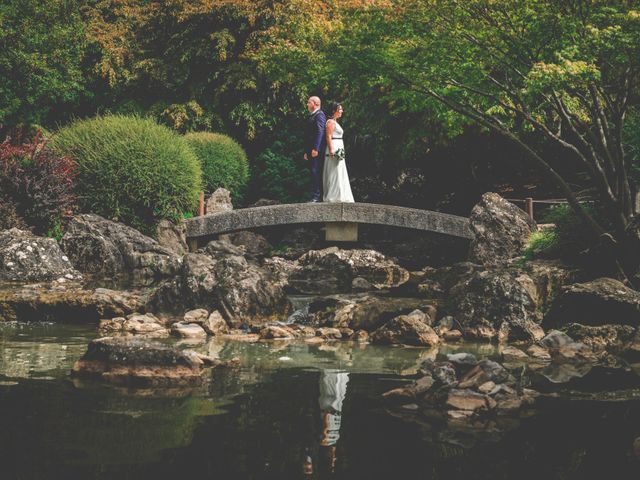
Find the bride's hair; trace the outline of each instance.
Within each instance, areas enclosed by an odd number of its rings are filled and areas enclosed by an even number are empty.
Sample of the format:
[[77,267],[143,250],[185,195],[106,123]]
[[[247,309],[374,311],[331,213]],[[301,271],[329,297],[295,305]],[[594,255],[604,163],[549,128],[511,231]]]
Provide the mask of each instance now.
[[333,116],[338,109],[338,108],[342,106],[340,103],[336,102],[333,102],[329,104],[329,108],[328,110],[329,114],[328,117],[329,119],[333,118]]

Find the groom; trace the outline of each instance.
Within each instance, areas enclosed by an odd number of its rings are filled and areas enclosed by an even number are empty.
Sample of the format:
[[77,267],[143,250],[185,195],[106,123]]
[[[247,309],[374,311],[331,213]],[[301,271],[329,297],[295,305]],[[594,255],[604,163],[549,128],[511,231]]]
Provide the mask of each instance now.
[[307,108],[310,114],[307,120],[305,132],[305,147],[304,159],[310,161],[311,165],[311,202],[321,202],[322,198],[322,171],[326,142],[325,135],[326,117],[320,108],[321,104],[320,98],[316,96],[310,96],[307,102]]

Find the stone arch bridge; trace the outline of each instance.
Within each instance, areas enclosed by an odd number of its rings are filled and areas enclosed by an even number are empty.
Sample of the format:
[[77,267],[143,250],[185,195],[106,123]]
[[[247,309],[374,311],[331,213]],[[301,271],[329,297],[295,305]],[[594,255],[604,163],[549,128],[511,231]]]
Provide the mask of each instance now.
[[326,223],[326,241],[357,241],[357,224],[378,224],[432,232],[469,239],[474,237],[469,225],[468,218],[433,211],[386,205],[363,203],[304,203],[302,204],[282,204],[233,210],[196,217],[186,221],[186,234],[191,251],[197,249],[199,239],[205,239],[220,234],[260,227],[299,224]]

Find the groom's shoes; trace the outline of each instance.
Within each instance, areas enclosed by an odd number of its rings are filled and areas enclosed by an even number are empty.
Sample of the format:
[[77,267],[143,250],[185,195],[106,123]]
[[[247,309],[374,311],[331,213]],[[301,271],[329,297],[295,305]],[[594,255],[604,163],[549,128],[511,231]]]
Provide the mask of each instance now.
[[313,199],[306,202],[307,203],[321,203],[321,200],[315,199]]

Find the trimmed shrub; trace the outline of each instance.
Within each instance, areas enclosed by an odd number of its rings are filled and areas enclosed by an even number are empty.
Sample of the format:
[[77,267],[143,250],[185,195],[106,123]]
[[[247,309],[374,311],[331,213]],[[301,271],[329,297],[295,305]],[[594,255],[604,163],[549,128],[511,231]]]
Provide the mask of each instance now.
[[33,142],[20,145],[12,145],[8,139],[0,144],[0,228],[19,228],[32,227],[37,234],[45,234],[53,228],[60,230],[64,218],[73,214],[76,207],[74,190],[74,180],[77,174],[77,166],[71,158],[57,154],[37,135]]
[[210,193],[221,187],[225,188],[231,192],[234,202],[241,199],[249,177],[249,167],[247,157],[243,148],[229,136],[223,134],[208,132],[194,132],[186,134],[185,138],[201,163],[205,190]]
[[132,226],[150,234],[160,219],[177,220],[184,213],[196,208],[202,184],[202,174],[199,161],[182,136],[148,118],[119,115],[108,115],[85,120],[80,120],[58,131],[52,141],[53,146],[60,152],[73,157],[78,162],[80,174],[77,184],[80,202],[83,209]]

